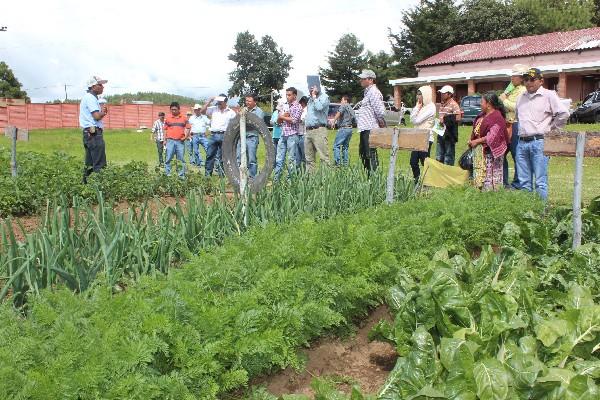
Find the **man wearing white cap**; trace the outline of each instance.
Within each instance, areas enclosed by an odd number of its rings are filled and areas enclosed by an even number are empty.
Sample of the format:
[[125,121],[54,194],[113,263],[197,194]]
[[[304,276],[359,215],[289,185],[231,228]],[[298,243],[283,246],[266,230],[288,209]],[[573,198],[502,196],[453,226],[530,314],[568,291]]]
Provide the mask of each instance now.
[[438,136],[437,140],[436,155],[436,160],[447,165],[454,165],[455,159],[455,147],[458,140],[458,125],[461,118],[461,112],[460,107],[453,97],[454,93],[453,87],[449,85],[444,85],[439,91],[441,94],[441,104],[439,112],[439,119],[445,128],[443,137]]
[[94,76],[87,81],[88,92],[83,96],[80,105],[79,120],[80,126],[83,131],[83,142],[85,153],[85,164],[83,178],[83,182],[87,183],[88,176],[93,172],[98,172],[106,166],[105,143],[103,137],[103,124],[102,120],[107,114],[107,109],[106,105],[100,105],[98,96],[103,93],[103,85],[108,82],[96,76]]
[[368,172],[376,170],[378,163],[377,152],[375,148],[370,148],[369,141],[370,131],[376,128],[385,126],[384,118],[385,108],[383,101],[383,97],[381,93],[374,83],[376,76],[372,70],[363,70],[359,76],[361,85],[364,90],[364,97],[361,102],[361,106],[357,114],[357,128],[360,133],[359,154],[364,167]]
[[200,168],[203,162],[199,148],[200,144],[204,149],[206,155],[208,152],[208,140],[205,133],[210,125],[210,119],[204,114],[202,114],[202,106],[195,104],[193,108],[193,114],[188,118],[190,125],[192,154],[190,163]]
[[[506,111],[506,116],[507,126],[510,138],[509,151],[513,159],[514,167],[514,174],[511,186],[516,189],[520,189],[520,184],[518,174],[518,168],[516,160],[516,151],[519,139],[518,130],[518,122],[516,118],[516,104],[519,98],[526,90],[523,81],[523,75],[527,73],[529,67],[522,64],[515,64],[512,69],[511,74],[511,82],[500,97]],[[508,187],[508,162],[505,154],[504,163],[504,185]]]

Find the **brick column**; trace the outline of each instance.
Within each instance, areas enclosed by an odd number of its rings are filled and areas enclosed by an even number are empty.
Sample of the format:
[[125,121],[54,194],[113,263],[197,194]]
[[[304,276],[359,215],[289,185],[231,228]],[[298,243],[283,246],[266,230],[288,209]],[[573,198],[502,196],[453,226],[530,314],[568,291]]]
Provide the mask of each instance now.
[[401,102],[402,96],[401,86],[397,85],[395,86],[394,87],[394,99],[395,107],[399,110],[401,106]]
[[566,72],[560,72],[559,75],[558,84],[558,88],[557,92],[559,97],[562,98],[566,98],[567,96],[567,76]]
[[476,92],[476,87],[475,83],[473,79],[469,79],[467,82],[468,86],[468,95],[474,95]]
[[437,99],[438,95],[436,88],[436,84],[434,83],[430,83],[429,85],[431,89],[432,93],[432,100],[434,103],[438,103]]

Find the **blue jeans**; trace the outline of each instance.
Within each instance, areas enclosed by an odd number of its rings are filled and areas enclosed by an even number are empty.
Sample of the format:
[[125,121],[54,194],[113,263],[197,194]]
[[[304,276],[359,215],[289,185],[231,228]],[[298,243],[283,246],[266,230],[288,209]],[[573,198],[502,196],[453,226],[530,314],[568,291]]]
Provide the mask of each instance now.
[[304,135],[298,135],[297,152],[296,161],[296,165],[299,169],[302,165],[302,164],[306,165],[305,151],[304,142]]
[[543,200],[547,200],[548,194],[548,177],[547,177],[549,157],[545,156],[543,152],[544,144],[544,139],[539,140],[534,140],[527,142],[519,140],[516,153],[517,161],[517,166],[519,173],[520,189],[533,191],[535,181],[535,190]]
[[453,166],[455,161],[455,144],[454,139],[450,138],[447,141],[445,137],[439,137],[439,135],[437,139],[436,156],[436,160],[447,165]]
[[274,180],[278,181],[286,158],[286,154],[288,154],[288,175],[292,177],[297,167],[297,162],[298,156],[297,151],[299,139],[299,135],[294,135],[290,136],[282,136],[278,142],[274,175]]
[[[257,153],[259,142],[258,136],[248,136],[246,139],[246,147],[248,168],[248,172],[250,177],[255,177],[257,173],[258,168],[257,161]],[[237,162],[239,166],[241,163],[241,149],[240,142],[238,142],[237,149]]]
[[194,134],[192,137],[192,152],[191,163],[201,167],[203,163],[202,156],[199,148],[200,144],[204,149],[205,153],[208,154],[208,150],[209,144],[208,138],[203,134]]
[[520,189],[520,183],[518,175],[518,169],[516,160],[517,146],[519,141],[518,132],[518,122],[514,122],[512,125],[512,135],[511,142],[509,146],[507,154],[506,153],[504,157],[503,170],[503,182],[505,186],[509,186],[508,167],[508,163],[507,156],[509,152],[513,158],[514,166],[514,174],[512,183],[510,185],[516,189]]
[[222,153],[222,146],[224,135],[224,133],[213,133],[208,141],[208,148],[206,164],[205,173],[206,176],[211,176],[215,165],[215,159],[217,162],[217,172],[221,178],[224,174],[222,159],[221,155]]
[[340,128],[337,133],[334,141],[333,148],[334,159],[335,165],[342,165],[347,166],[349,163],[349,144],[352,136],[353,130],[352,128]]
[[166,153],[165,170],[166,175],[169,176],[171,172],[171,162],[175,154],[177,159],[180,163],[180,168],[178,168],[178,175],[181,177],[185,176],[186,163],[184,157],[185,146],[183,141],[171,139],[167,139]]

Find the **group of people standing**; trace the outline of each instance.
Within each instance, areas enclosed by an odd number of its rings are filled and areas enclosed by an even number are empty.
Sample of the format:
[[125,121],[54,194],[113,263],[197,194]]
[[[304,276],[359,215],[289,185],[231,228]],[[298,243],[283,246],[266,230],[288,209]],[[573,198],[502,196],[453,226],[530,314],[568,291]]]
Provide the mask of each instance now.
[[[543,74],[539,69],[517,64],[511,72],[511,82],[499,97],[493,90],[481,96],[481,112],[473,122],[473,128],[468,143],[473,156],[473,167],[472,176],[474,185],[485,190],[495,190],[505,187],[522,190],[535,191],[546,201],[548,194],[548,165],[549,159],[543,152],[545,135],[553,129],[562,128],[567,122],[569,115],[567,108],[560,100],[556,92],[543,88]],[[411,113],[411,121],[417,128],[430,129],[429,152],[412,152],[410,162],[416,181],[420,176],[420,166],[429,155],[434,138],[434,125],[442,126],[437,139],[436,157],[437,161],[454,166],[455,156],[455,146],[458,141],[458,127],[461,117],[461,110],[453,97],[454,91],[452,87],[447,85],[440,89],[441,103],[437,119],[432,90],[429,86],[419,87],[417,94],[417,103]],[[509,183],[507,154],[512,156],[514,164],[514,178]]]

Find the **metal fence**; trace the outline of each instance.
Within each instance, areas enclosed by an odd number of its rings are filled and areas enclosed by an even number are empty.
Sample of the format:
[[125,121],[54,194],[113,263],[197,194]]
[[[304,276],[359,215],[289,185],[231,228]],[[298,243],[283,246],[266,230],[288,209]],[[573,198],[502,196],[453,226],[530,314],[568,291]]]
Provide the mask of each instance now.
[[[9,125],[13,125],[20,129],[38,129],[71,128],[79,127],[79,104],[27,104],[23,105],[8,104],[4,106],[0,105],[0,130]],[[157,118],[160,111],[169,113],[169,105],[144,105],[126,104],[124,105],[108,105],[108,114],[103,120],[106,129],[131,128],[138,128],[142,126],[150,127]],[[192,109],[192,105],[182,105],[182,113]]]

